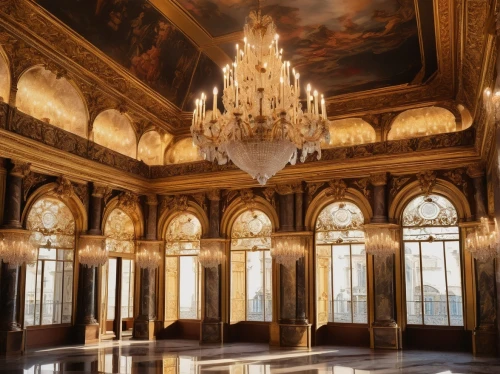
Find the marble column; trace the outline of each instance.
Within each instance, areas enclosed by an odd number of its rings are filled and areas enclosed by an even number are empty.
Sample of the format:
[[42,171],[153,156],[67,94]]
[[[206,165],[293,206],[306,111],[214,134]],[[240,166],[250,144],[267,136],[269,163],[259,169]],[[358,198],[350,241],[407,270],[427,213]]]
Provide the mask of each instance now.
[[[395,273],[395,255],[373,256],[373,278],[374,293],[373,297],[374,311],[374,319],[371,324],[371,344],[372,348],[399,349],[401,346],[400,329],[396,323]],[[373,210],[374,214],[370,225],[365,225],[368,227],[384,229],[391,229],[393,225],[388,225],[387,194],[387,173],[383,173],[370,176],[370,182],[373,187]]]
[[[278,328],[271,326],[271,344],[276,344],[285,347],[307,348],[311,346],[311,326],[308,322],[307,313],[307,287],[306,283],[307,261],[306,257],[302,257],[292,266],[279,265],[279,304],[278,309],[279,315]],[[275,233],[273,238],[275,245],[280,241],[284,241],[288,239],[300,241],[306,248],[309,234],[304,232],[304,211],[303,189],[301,184],[293,185],[279,185],[275,187],[279,197],[279,209],[280,227],[279,232]],[[277,331],[279,336],[273,336]]]
[[[494,194],[494,207],[495,217],[497,224],[500,224],[500,164],[499,160],[500,152],[500,123],[495,123],[495,129],[496,151],[493,156],[494,158],[492,174],[492,179]],[[496,310],[497,316],[500,316],[500,266],[496,265]],[[496,318],[497,328],[497,353],[500,354],[500,318]],[[500,256],[497,256],[496,263],[498,264],[500,260]],[[500,64],[500,59],[497,59],[497,64]],[[500,74],[498,74],[498,79],[500,79]]]
[[[221,265],[215,268],[204,268],[204,303],[200,342],[203,343],[223,343],[224,339],[224,333],[226,329],[222,319],[222,291],[221,293],[222,282]],[[209,245],[216,249],[224,251],[225,241],[220,238],[220,212],[221,214],[220,203],[221,195],[218,189],[209,190],[207,194],[209,202],[209,231],[208,235],[209,239],[202,240],[203,245]]]
[[[75,327],[76,333],[76,339],[79,344],[92,344],[100,341],[99,325],[96,316],[97,270],[93,265],[89,267],[80,263],[79,268],[78,290],[77,301],[77,319]],[[87,245],[93,245],[101,247],[105,245],[105,237],[102,236],[102,226],[103,198],[107,188],[93,183],[88,209],[89,225],[86,235],[81,235],[79,239],[80,249]]]
[[5,159],[1,158],[0,159],[0,228],[3,224],[3,220],[5,204],[6,183],[7,179],[7,171],[5,167],[6,161]]
[[[497,335],[496,320],[497,318],[495,285],[496,287],[495,272],[495,261],[489,260],[479,260],[474,260],[476,292],[476,303],[477,307],[476,316],[476,325],[473,334],[473,350],[474,354],[489,355],[496,355],[497,351]],[[467,174],[472,178],[474,189],[475,216],[477,222],[483,217],[487,217],[486,202],[486,197],[485,174],[483,165],[479,164],[475,164],[467,167]]]
[[[135,339],[146,340],[150,340],[154,339],[157,314],[156,313],[157,306],[156,281],[156,273],[157,269],[149,269],[145,268],[140,270],[140,283],[139,306],[139,315],[134,321],[133,335]],[[146,229],[146,240],[142,243],[151,251],[158,251],[160,248],[160,242],[157,241],[157,222],[158,200],[156,195],[152,194],[146,196],[147,213],[145,225]]]
[[[20,266],[11,265],[2,262],[0,285],[0,355],[18,354],[23,352],[24,348],[25,330],[21,329],[18,322],[19,304],[19,299],[18,294]],[[0,231],[0,235],[7,235],[9,231],[21,231],[22,180],[29,171],[30,164],[17,162],[12,160],[10,171],[7,177],[5,200],[5,209],[3,230]]]

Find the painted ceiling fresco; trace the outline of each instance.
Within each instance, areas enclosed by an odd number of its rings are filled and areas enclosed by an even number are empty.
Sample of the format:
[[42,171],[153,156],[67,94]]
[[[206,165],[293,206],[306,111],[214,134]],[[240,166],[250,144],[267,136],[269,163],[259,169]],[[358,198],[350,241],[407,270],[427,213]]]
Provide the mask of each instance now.
[[[299,70],[304,82],[310,81],[328,96],[412,82],[422,68],[418,30],[414,0],[262,0],[262,13],[271,15],[277,25],[285,60],[291,60],[294,67]],[[241,0],[177,0],[209,34],[215,37],[241,31],[247,15],[256,8],[257,1]],[[234,54],[234,44],[221,46],[231,58]],[[431,4],[432,0],[423,0]]]
[[[208,61],[195,45],[165,17],[146,0],[37,0],[39,4],[115,61],[130,71],[136,77],[179,107],[182,108],[187,96],[194,96],[190,91],[190,84],[194,74],[197,78],[196,83],[206,87],[208,81],[222,82],[221,70],[210,60]],[[201,69],[212,71],[211,75],[195,74],[200,55],[203,62]]]

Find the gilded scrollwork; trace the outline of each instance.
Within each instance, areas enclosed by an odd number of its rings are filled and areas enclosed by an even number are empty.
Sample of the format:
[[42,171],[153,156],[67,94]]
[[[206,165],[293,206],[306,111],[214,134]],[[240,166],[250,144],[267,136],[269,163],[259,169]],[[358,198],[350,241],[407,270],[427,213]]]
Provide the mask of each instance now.
[[314,182],[316,183],[310,182],[312,183],[307,183],[307,203],[310,204],[317,191],[326,183],[322,182]]
[[359,189],[363,194],[366,198],[369,198],[371,193],[370,192],[369,188],[370,180],[369,178],[362,178],[360,179],[354,180],[353,184],[359,188]]
[[467,195],[467,191],[468,185],[467,181],[464,177],[466,173],[464,169],[462,168],[458,168],[460,169],[454,169],[444,173],[444,176],[448,178],[453,184],[462,189],[462,191],[466,197]]
[[178,195],[174,196],[165,196],[162,201],[160,206],[160,210],[161,214],[166,210],[172,211],[175,212],[179,212],[186,211],[188,207],[188,197],[185,195]]
[[135,233],[134,224],[130,216],[126,212],[119,208],[115,208],[108,216],[105,225],[104,234],[106,237],[106,246],[109,251],[121,253],[134,253],[135,249]]
[[41,174],[35,173],[31,171],[23,178],[22,185],[23,183],[23,193],[24,201],[26,201],[29,194],[32,188],[46,181],[47,177]]
[[345,182],[341,179],[335,179],[328,182],[329,187],[325,190],[325,192],[326,196],[331,197],[332,197],[336,200],[340,200],[344,198],[345,194],[347,191],[347,186]]
[[429,195],[427,196],[420,196],[411,201],[405,209],[403,213],[402,221],[402,225],[410,227],[417,226],[453,226],[458,224],[458,218],[456,210],[452,204],[444,197],[437,195]]
[[166,255],[191,254],[198,254],[200,247],[200,243],[202,232],[201,223],[192,213],[182,212],[180,214],[176,215],[168,225],[166,235]]
[[392,178],[392,186],[390,192],[391,196],[395,196],[402,187],[411,179],[410,177],[402,176],[396,176]]
[[67,199],[73,196],[74,192],[75,192],[72,184],[70,180],[63,176],[59,176],[56,182],[56,185],[54,191],[55,195],[62,199]]
[[83,205],[87,207],[89,203],[89,189],[87,184],[79,184],[79,183],[74,185],[74,191],[75,193],[81,201]]
[[272,224],[268,216],[261,211],[253,209],[249,209],[238,216],[231,231],[231,251],[252,250],[263,250],[270,249],[271,243]]
[[135,194],[129,191],[124,191],[118,196],[118,200],[117,207],[127,213],[130,213],[134,211],[139,204],[139,197]]
[[426,170],[428,171],[424,171],[417,173],[417,179],[419,183],[421,191],[427,196],[431,193],[433,189],[436,184],[436,181],[437,177],[435,171],[434,171]]

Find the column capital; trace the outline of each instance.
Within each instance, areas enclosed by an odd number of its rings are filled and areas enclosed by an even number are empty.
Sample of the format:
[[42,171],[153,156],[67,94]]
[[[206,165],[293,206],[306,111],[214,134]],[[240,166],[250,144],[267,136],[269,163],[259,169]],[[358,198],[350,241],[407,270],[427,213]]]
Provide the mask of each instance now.
[[159,203],[158,199],[156,194],[150,194],[146,195],[146,204],[151,206],[158,205]]
[[295,192],[295,184],[279,184],[275,186],[275,191],[280,195],[287,195],[294,194]]
[[387,173],[380,173],[376,174],[372,174],[369,179],[371,184],[374,186],[382,186],[387,185]]
[[26,176],[30,171],[30,168],[31,164],[17,160],[12,159],[11,162],[13,166],[9,173],[10,175],[17,176],[22,178]]
[[93,185],[92,192],[92,196],[94,197],[103,198],[108,192],[110,188],[109,187],[109,186],[97,184],[94,183]]
[[221,190],[219,189],[211,189],[207,191],[206,195],[209,201],[220,201],[221,199]]
[[479,178],[485,175],[484,165],[481,163],[474,163],[476,164],[472,164],[467,167],[467,175],[472,178]]

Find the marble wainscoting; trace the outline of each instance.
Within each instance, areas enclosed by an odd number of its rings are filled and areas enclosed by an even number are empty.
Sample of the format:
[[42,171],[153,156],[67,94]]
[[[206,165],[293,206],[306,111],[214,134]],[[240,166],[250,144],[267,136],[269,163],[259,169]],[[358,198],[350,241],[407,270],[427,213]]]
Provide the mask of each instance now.
[[204,373],[211,374],[220,373],[243,374],[297,373],[334,374],[389,374],[398,373],[419,374],[500,373],[500,360],[495,358],[475,357],[470,354],[423,351],[375,351],[365,348],[329,346],[316,347],[308,351],[281,349],[272,349],[266,344],[234,343],[221,346],[200,346],[197,342],[182,340],[156,341],[149,342],[132,340],[120,342],[102,342],[93,346],[76,346],[39,350],[32,350],[19,357],[0,358],[0,373],[18,374],[53,373],[118,373],[193,374]]

